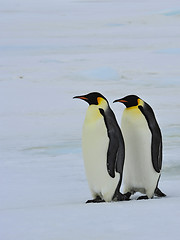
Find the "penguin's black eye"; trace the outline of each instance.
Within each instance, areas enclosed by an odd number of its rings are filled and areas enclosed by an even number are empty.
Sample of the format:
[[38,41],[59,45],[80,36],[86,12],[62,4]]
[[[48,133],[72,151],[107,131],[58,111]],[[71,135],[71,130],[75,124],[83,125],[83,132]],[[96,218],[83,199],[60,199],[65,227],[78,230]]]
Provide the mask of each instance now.
[[138,100],[139,98],[138,97],[134,95],[131,95],[126,97],[123,99],[127,102],[123,103],[127,106],[125,107],[131,107],[139,105],[138,104]]
[[92,96],[91,98],[88,98],[88,103],[91,105],[98,105],[98,102],[96,97]]

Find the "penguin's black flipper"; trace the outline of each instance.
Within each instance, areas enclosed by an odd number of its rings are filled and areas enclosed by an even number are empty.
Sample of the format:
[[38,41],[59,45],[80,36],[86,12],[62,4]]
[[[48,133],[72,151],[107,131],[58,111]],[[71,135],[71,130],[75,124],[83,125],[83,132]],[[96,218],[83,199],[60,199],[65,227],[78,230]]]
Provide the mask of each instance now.
[[115,176],[115,171],[121,174],[122,174],[124,162],[125,152],[124,142],[122,134],[114,114],[112,110],[109,107],[105,112],[103,109],[99,108],[100,113],[101,113],[104,118],[105,124],[107,129],[107,133],[109,138],[109,143],[107,155],[107,169],[109,174],[113,179]]
[[145,117],[152,135],[151,151],[152,157],[152,163],[155,170],[155,171],[159,173],[161,169],[162,165],[162,138],[161,131],[155,117],[154,113],[152,109],[148,104],[144,102],[144,106],[140,106],[138,107]]

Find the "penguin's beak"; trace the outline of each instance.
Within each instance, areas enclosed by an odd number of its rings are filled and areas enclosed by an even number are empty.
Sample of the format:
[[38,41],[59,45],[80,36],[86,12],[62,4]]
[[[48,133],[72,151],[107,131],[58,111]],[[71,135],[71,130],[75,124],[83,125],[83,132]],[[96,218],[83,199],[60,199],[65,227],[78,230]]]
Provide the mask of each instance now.
[[77,98],[87,101],[89,99],[87,97],[83,96],[77,96],[73,97],[73,99]]
[[116,99],[118,100],[114,100],[113,103],[118,102],[127,103],[127,101],[123,99]]

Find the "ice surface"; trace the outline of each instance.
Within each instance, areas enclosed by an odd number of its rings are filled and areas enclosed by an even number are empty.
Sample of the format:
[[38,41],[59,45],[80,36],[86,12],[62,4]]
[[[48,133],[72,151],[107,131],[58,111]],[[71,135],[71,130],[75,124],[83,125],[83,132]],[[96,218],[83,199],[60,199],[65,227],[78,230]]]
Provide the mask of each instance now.
[[[180,90],[180,50],[180,39],[179,20],[180,4],[178,0],[160,1],[131,0],[123,1],[110,0],[98,1],[72,1],[68,0],[34,1],[6,0],[1,3],[0,14],[1,18],[0,25],[1,32],[0,45],[0,197],[0,239],[7,240],[48,240],[95,239],[99,240],[120,239],[175,239],[179,239],[180,231],[179,227],[180,221],[180,147],[180,114],[179,110]],[[87,107],[86,103],[73,100],[73,96],[87,93],[92,91],[99,91],[107,97],[111,106],[120,122],[123,106],[116,104],[111,104],[113,100],[129,94],[137,94],[150,104],[155,112],[163,133],[164,151],[163,169],[159,187],[169,196],[167,198],[142,201],[135,201],[136,196],[129,202],[94,204],[87,205],[83,202],[91,198],[85,175],[81,151],[81,130]]]

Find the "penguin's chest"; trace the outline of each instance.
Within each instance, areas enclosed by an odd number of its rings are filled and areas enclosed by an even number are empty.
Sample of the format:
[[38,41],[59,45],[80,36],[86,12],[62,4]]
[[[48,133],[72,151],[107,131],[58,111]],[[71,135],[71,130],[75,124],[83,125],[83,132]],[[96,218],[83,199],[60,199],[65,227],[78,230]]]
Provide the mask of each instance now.
[[82,145],[83,149],[84,165],[85,163],[86,173],[89,181],[94,182],[100,182],[104,177],[107,173],[107,165],[106,167],[107,159],[107,152],[109,141],[107,134],[107,130],[102,116],[94,121],[85,121],[83,128]]
[[124,111],[122,118],[122,127],[123,135],[127,143],[126,149],[127,147],[128,151],[127,153],[131,153],[129,152],[133,151],[133,154],[143,154],[143,151],[140,151],[144,148],[149,149],[150,151],[151,145],[151,133],[146,120],[144,116],[140,111],[140,110],[135,108],[135,109],[128,110],[130,109]]
[[87,113],[86,116],[83,128],[82,143],[83,155],[86,174],[90,189],[94,197],[98,195],[106,201],[111,201],[120,178],[119,174],[116,173],[115,178],[111,178],[108,173],[107,166],[107,154],[109,143],[109,139],[107,133],[107,129],[104,120],[103,116],[100,114],[99,110],[94,109],[94,110],[90,108]]
[[152,165],[151,152],[151,138],[152,136],[146,120],[144,116],[138,108],[132,109],[126,109],[123,114],[122,121],[122,129],[123,135],[125,142],[125,155],[124,174],[124,178],[125,182],[134,186],[135,187],[144,187],[145,182],[151,181],[152,175],[154,174],[154,170]]

